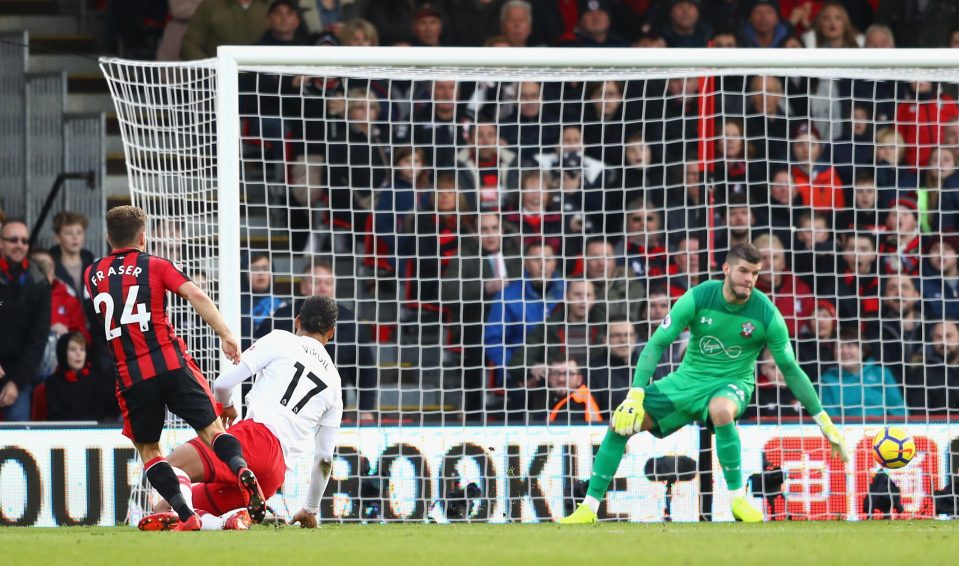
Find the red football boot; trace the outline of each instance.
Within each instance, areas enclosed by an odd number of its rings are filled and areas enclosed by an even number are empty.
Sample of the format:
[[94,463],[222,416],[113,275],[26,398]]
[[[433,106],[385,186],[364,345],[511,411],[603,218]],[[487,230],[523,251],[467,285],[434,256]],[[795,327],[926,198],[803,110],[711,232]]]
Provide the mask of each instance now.
[[194,513],[187,521],[181,522],[175,527],[171,530],[178,531],[201,531],[201,521],[199,516]]
[[241,468],[237,476],[239,485],[244,494],[244,498],[246,502],[246,508],[251,518],[254,523],[261,523],[264,519],[266,515],[266,500],[255,476],[253,472],[247,468]]
[[142,531],[165,531],[172,530],[179,525],[179,519],[177,514],[172,512],[162,512],[148,515],[142,518],[138,523],[137,528]]
[[253,523],[249,513],[246,509],[241,509],[226,519],[222,530],[249,530]]

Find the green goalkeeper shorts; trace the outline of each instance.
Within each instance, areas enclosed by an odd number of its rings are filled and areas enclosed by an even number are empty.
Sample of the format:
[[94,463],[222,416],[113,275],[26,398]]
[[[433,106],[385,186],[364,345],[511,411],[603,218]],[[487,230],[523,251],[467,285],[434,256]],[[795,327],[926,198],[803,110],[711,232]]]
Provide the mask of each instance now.
[[737,404],[737,419],[743,414],[753,393],[754,382],[744,383],[742,379],[720,378],[707,380],[693,379],[676,373],[672,373],[662,379],[654,382],[645,388],[644,408],[657,425],[649,432],[659,438],[664,438],[682,427],[698,420],[704,423],[712,430],[712,425],[709,415],[709,402],[715,397],[727,397]]

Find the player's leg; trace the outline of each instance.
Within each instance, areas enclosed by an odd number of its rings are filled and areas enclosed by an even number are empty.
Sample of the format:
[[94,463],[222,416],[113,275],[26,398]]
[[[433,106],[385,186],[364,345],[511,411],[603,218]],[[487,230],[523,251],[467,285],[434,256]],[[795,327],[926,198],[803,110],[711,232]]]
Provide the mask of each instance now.
[[735,420],[742,410],[742,404],[739,398],[740,391],[732,387],[721,389],[710,399],[708,407],[709,418],[715,430],[716,452],[731,499],[734,517],[742,522],[762,522],[763,514],[750,505],[746,498],[741,466],[741,444]]
[[[166,459],[177,475],[181,486],[181,492],[186,500],[192,504],[193,498],[191,484],[206,481],[207,475],[207,468],[198,451],[190,441],[173,450]],[[166,500],[162,500],[153,507],[153,513],[160,513],[172,510]]]
[[170,382],[170,387],[165,393],[165,401],[170,410],[182,418],[196,430],[199,439],[206,445],[210,447],[218,459],[226,463],[236,478],[242,490],[247,494],[248,502],[247,507],[255,522],[261,522],[266,514],[266,502],[255,474],[249,469],[240,442],[232,435],[225,431],[216,411],[216,403],[206,381],[192,359],[188,359],[187,367],[173,373],[179,378]]
[[164,376],[157,376],[116,393],[124,421],[123,433],[131,439],[144,464],[144,472],[150,484],[170,506],[176,513],[180,522],[189,523],[196,517],[192,507],[181,492],[181,484],[177,474],[163,456],[159,446],[160,436],[162,432],[166,415],[166,409],[158,392],[163,386]]

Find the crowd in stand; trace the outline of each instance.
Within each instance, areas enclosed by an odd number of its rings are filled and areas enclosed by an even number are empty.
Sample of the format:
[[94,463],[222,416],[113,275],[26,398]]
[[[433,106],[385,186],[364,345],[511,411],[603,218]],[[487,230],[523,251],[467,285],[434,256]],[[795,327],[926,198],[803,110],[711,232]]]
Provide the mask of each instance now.
[[[603,422],[627,393],[641,348],[682,292],[716,274],[728,247],[750,241],[763,252],[765,269],[756,286],[772,298],[789,326],[800,362],[820,391],[826,411],[839,418],[959,415],[959,174],[959,112],[953,84],[807,77],[727,76],[716,79],[716,132],[705,154],[700,147],[702,81],[682,78],[586,82],[383,81],[248,73],[240,78],[245,150],[265,164],[266,181],[286,186],[291,253],[310,258],[294,298],[275,293],[270,253],[250,254],[241,333],[248,343],[275,327],[287,328],[302,296],[334,293],[334,265],[314,254],[356,258],[359,284],[380,305],[396,300],[395,316],[361,310],[338,328],[334,360],[357,390],[358,420],[375,420],[377,372],[373,345],[390,341],[389,327],[443,328],[441,344],[455,355],[464,395],[457,407],[469,421],[484,416],[509,423]],[[381,2],[322,0],[210,0],[176,3],[185,7],[167,27],[162,59],[214,57],[216,45],[440,45],[628,47],[832,47],[959,46],[959,8],[951,2],[699,0]],[[41,276],[45,254],[33,254],[36,270],[18,263],[27,253],[25,225],[8,221],[3,227],[4,278],[45,289],[75,278],[77,252],[53,253],[54,275]],[[758,366],[756,396],[747,416],[779,418],[800,411],[768,354]],[[49,330],[42,339],[67,384],[79,380],[75,329]],[[682,338],[665,353],[654,380],[677,368],[686,347]],[[319,232],[353,235],[341,249],[336,237],[318,245]],[[61,249],[74,248],[63,222],[56,235]],[[36,378],[0,378],[26,392]],[[6,342],[0,364],[9,374],[11,361]],[[13,415],[5,388],[0,403]]]

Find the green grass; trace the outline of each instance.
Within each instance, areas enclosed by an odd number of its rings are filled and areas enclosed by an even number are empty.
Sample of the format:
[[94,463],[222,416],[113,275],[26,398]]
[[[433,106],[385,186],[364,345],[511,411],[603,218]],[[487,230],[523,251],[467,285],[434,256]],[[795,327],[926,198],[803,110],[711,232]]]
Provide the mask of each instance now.
[[327,564],[333,566],[416,564],[540,564],[619,565],[760,564],[771,566],[806,564],[851,566],[856,564],[910,566],[959,563],[959,522],[922,521],[916,522],[773,522],[762,525],[722,524],[607,524],[571,527],[552,525],[328,525],[314,531],[290,527],[279,529],[261,526],[249,532],[141,533],[129,528],[0,528],[0,563],[5,565],[102,564],[145,566],[225,565],[252,564],[278,566],[289,564]]

